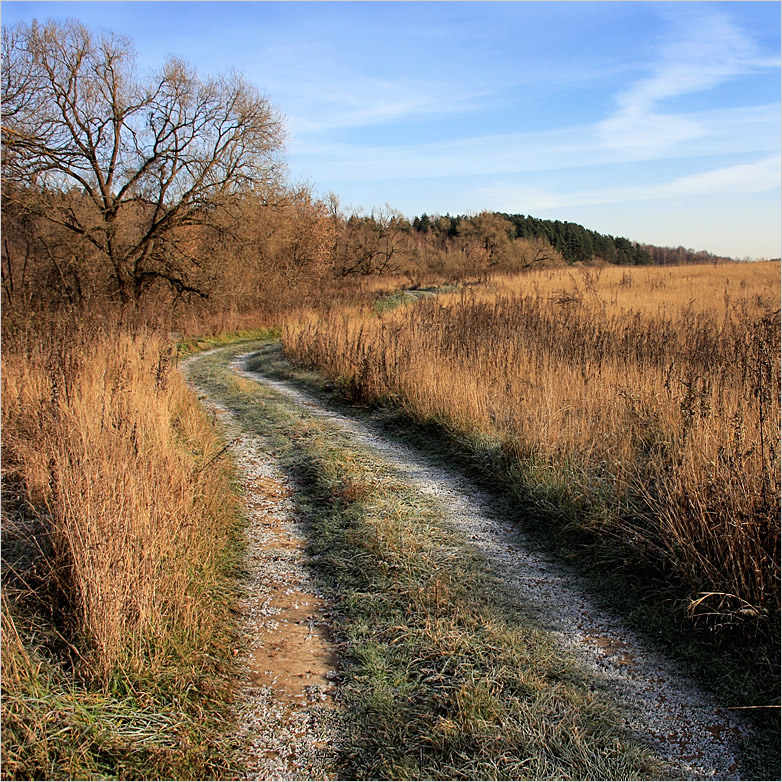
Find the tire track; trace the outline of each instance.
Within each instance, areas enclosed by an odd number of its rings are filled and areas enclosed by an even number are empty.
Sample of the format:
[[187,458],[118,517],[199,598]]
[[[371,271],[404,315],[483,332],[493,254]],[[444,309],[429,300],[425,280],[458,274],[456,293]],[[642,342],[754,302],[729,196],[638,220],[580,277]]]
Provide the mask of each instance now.
[[[241,643],[239,650],[240,694],[236,706],[239,739],[244,749],[239,760],[247,780],[333,779],[336,754],[339,748],[338,719],[335,690],[339,662],[330,633],[330,607],[314,582],[306,541],[306,524],[296,511],[292,483],[273,455],[273,450],[262,437],[243,432],[237,415],[196,387],[202,405],[215,416],[229,442],[242,492],[246,544],[240,583],[243,592],[239,602]],[[190,359],[181,366],[184,372]]]

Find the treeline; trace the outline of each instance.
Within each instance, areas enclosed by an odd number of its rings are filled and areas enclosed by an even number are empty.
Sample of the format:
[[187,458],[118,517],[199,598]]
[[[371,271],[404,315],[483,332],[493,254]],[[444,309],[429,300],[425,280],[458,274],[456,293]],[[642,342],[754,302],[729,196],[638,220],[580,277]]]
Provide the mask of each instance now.
[[[625,238],[602,234],[572,222],[547,220],[521,214],[492,213],[496,220],[505,221],[508,230],[515,230],[514,238],[540,241],[551,246],[566,263],[599,262],[621,265],[657,265],[726,262],[734,259],[715,255],[706,251],[697,251],[680,246],[675,248],[638,243]],[[475,219],[468,216],[430,216],[425,213],[412,221],[412,228],[416,231],[425,234],[441,232],[451,237],[460,235],[462,223],[470,223]]]
[[284,161],[284,127],[281,115],[257,89],[236,75],[204,78],[184,62],[172,58],[156,71],[140,74],[131,42],[113,33],[96,33],[76,22],[35,24],[3,28],[2,131],[2,306],[11,319],[57,308],[81,312],[107,308],[156,310],[172,324],[179,312],[265,312],[271,317],[302,302],[310,304],[357,295],[364,280],[374,275],[404,275],[410,285],[457,282],[536,267],[578,263],[643,264],[723,260],[706,253],[644,245],[590,231],[577,224],[490,212],[458,217],[422,215],[411,221],[389,207],[369,213],[341,208],[336,197],[317,198],[309,188],[288,182]]

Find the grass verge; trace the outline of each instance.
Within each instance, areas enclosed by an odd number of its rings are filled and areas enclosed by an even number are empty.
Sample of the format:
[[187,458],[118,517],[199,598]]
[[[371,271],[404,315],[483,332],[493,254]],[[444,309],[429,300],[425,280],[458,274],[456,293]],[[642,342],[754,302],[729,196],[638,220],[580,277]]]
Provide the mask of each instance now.
[[138,333],[63,333],[59,339],[3,347],[3,440],[2,777],[10,779],[188,779],[233,777],[230,707],[235,679],[232,660],[235,637],[232,613],[238,518],[228,463],[220,458],[223,446],[210,421],[172,367],[171,345],[161,335],[141,329]]
[[346,728],[338,772],[342,778],[443,779],[595,779],[659,778],[663,769],[641,745],[622,732],[615,709],[597,694],[572,660],[563,659],[548,635],[509,604],[502,589],[476,554],[439,516],[433,504],[344,438],[256,384],[238,378],[224,367],[229,357],[248,348],[241,345],[194,361],[191,378],[235,413],[246,430],[269,439],[289,471],[298,478],[297,502],[310,521],[310,541],[322,582],[336,608],[336,622],[345,663],[341,693]]

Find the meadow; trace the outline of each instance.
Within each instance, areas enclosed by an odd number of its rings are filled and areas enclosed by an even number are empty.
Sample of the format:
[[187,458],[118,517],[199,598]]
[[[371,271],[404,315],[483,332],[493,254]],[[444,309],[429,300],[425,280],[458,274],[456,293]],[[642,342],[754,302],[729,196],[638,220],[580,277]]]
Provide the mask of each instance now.
[[[519,525],[551,535],[568,557],[586,558],[636,584],[674,618],[674,634],[705,633],[713,650],[711,682],[732,705],[761,706],[773,700],[779,618],[780,376],[779,263],[652,268],[583,266],[490,277],[488,282],[404,297],[393,278],[369,280],[352,304],[337,301],[317,311],[294,310],[285,317],[281,336],[287,356],[328,376],[350,400],[387,405],[423,432],[457,443],[456,459],[470,476],[490,481],[515,503]],[[219,778],[235,776],[239,752],[230,717],[235,691],[235,572],[242,536],[230,466],[217,430],[175,368],[183,355],[236,341],[269,339],[280,330],[245,330],[274,320],[267,315],[227,312],[212,319],[181,320],[178,333],[140,322],[54,317],[43,323],[5,320],[3,355],[3,776],[10,778],[62,777]]]
[[779,263],[671,267],[580,267],[494,277],[487,283],[395,308],[360,306],[331,308],[327,313],[304,315],[286,325],[282,341],[290,358],[326,373],[356,400],[395,405],[420,424],[431,424],[466,443],[521,505],[520,524],[554,527],[559,538],[588,545],[591,557],[630,572],[638,580],[665,584],[665,597],[691,626],[706,627],[720,645],[737,641],[773,648],[779,617],[780,374]]

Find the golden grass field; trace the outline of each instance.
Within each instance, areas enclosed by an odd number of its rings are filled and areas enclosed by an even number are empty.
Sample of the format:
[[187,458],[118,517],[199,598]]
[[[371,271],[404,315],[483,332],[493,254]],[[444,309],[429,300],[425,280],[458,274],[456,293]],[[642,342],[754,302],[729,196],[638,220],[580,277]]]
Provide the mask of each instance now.
[[[282,336],[289,356],[323,371],[357,399],[392,402],[419,422],[434,421],[489,458],[526,508],[538,508],[543,522],[558,515],[621,559],[661,569],[697,622],[715,627],[725,637],[762,640],[766,647],[779,618],[780,376],[779,263],[661,268],[567,268],[497,278],[406,306],[334,305],[328,310],[289,317]],[[237,537],[236,501],[215,428],[173,367],[175,346],[166,332],[135,326],[114,327],[54,321],[36,330],[8,327],[3,344],[3,754],[7,775],[41,778],[110,776],[120,765],[134,778],[215,777],[227,771],[230,737],[222,717],[231,698],[232,600],[231,570]],[[224,326],[252,325],[262,317],[230,315]],[[188,348],[221,344],[231,337],[216,337]],[[267,330],[244,338],[267,339]]]
[[27,341],[15,334],[4,343],[3,366],[3,731],[4,776],[11,778],[102,778],[124,768],[134,778],[213,778],[227,754],[225,728],[214,724],[230,693],[225,650],[232,642],[229,569],[238,511],[228,471],[218,458],[223,448],[211,422],[172,364],[172,345],[161,332],[75,328],[55,323],[50,333]]
[[761,624],[779,612],[780,374],[780,266],[768,263],[670,267],[589,267],[539,271],[519,276],[493,278],[488,283],[383,312],[368,307],[334,308],[325,315],[304,315],[286,325],[283,336],[286,351],[295,359],[323,370],[360,399],[394,401],[418,419],[435,420],[509,458],[520,487],[548,503],[554,495],[579,508],[579,523],[606,541],[628,546],[642,557],[652,553],[682,586],[692,616],[718,616],[721,624],[733,629]]
[[210,601],[203,588],[216,577],[215,544],[227,536],[222,513],[215,512],[227,487],[219,472],[201,468],[219,448],[210,423],[195,403],[178,373],[171,373],[171,347],[159,334],[111,334],[68,350],[70,366],[57,365],[50,351],[40,350],[29,356],[10,350],[4,356],[3,384],[4,470],[6,479],[23,489],[25,497],[51,518],[58,586],[67,594],[74,619],[95,653],[90,662],[98,675],[108,676],[116,666],[145,668],[149,663],[148,652],[176,626],[203,632]]

